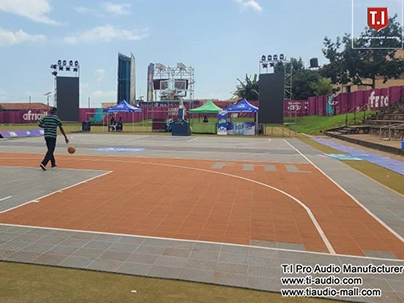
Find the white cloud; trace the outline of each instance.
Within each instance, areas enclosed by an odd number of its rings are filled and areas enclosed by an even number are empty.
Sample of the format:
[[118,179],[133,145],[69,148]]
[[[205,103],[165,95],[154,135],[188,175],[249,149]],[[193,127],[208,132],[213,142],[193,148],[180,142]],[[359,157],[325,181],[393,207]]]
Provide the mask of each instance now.
[[39,23],[43,23],[53,25],[58,25],[61,24],[49,18],[47,15],[51,11],[51,7],[48,0],[0,0],[0,11],[13,14],[31,19],[31,20]]
[[104,78],[105,74],[106,73],[104,69],[97,69],[94,74],[96,80],[98,85],[100,85]]
[[90,9],[85,7],[74,7],[74,10],[79,13],[86,13],[90,12]]
[[101,6],[106,12],[118,15],[127,15],[131,14],[130,7],[131,9],[131,4],[125,4],[127,3],[120,4],[108,2],[106,3],[101,4]]
[[20,43],[29,42],[38,42],[45,41],[46,37],[43,35],[31,35],[21,30],[14,32],[0,28],[0,47],[3,46],[8,46],[15,45]]
[[148,29],[142,31],[138,30],[127,30],[116,28],[110,25],[106,25],[93,28],[86,31],[71,34],[63,38],[63,41],[68,44],[77,44],[81,42],[109,42],[113,40],[129,40],[133,41],[140,40],[148,36]]
[[6,99],[6,93],[4,89],[0,88],[0,100],[3,101]]
[[87,83],[80,83],[80,90],[81,92],[85,92],[89,89],[90,85]]
[[261,5],[255,0],[234,0],[235,3],[239,4],[242,10],[247,9],[252,9],[258,12],[261,12],[263,9]]

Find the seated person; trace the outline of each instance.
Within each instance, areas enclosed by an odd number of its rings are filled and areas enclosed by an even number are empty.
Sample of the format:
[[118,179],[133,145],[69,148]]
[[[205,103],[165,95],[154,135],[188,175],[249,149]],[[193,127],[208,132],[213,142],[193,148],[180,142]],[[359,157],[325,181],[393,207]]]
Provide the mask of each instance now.
[[123,124],[122,117],[120,117],[116,126],[116,131],[122,131],[123,129]]
[[203,122],[209,122],[207,116],[204,116],[204,118]]
[[107,130],[111,131],[115,131],[116,129],[116,122],[114,116],[112,116],[111,120],[110,118],[110,122],[109,129]]

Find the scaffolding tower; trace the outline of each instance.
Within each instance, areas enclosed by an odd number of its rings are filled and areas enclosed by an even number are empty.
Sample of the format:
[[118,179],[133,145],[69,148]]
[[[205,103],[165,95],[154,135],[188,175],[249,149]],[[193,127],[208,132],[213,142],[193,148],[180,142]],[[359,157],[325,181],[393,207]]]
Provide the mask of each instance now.
[[182,63],[177,63],[177,66],[175,67],[166,66],[160,63],[156,63],[154,68],[153,75],[153,88],[155,95],[155,100],[164,101],[176,101],[181,99],[188,99],[193,100],[194,96],[194,86],[195,82],[194,77],[194,68],[190,66],[188,67]]

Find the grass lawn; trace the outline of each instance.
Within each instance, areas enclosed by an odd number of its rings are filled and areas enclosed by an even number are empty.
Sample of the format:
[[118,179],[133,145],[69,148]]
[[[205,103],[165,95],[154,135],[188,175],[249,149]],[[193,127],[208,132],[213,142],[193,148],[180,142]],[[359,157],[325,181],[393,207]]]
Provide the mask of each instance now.
[[[124,303],[129,302],[134,303],[138,302],[145,303],[179,303],[183,302],[208,303],[266,303],[270,302],[285,303],[331,303],[337,301],[307,298],[283,298],[279,294],[203,284],[170,280],[148,278],[81,270],[69,269],[12,263],[0,262],[0,288],[0,302],[5,303],[74,303],[78,302],[93,303]],[[136,293],[131,292],[136,289]]]
[[347,118],[348,125],[359,125],[364,116],[368,116],[375,112],[373,111],[367,111],[355,114],[350,112],[347,116],[345,114],[333,116],[314,116],[298,117],[295,119],[295,123],[290,125],[291,128],[296,131],[299,132],[312,135],[319,134],[329,129],[340,127],[345,125]]

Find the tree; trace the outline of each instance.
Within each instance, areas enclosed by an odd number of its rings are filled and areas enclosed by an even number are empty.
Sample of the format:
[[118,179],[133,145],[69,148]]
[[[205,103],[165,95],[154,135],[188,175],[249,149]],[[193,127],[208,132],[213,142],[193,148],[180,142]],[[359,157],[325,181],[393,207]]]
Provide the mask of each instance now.
[[[403,59],[395,58],[396,49],[401,47],[402,28],[397,19],[397,14],[389,19],[389,26],[377,32],[367,26],[358,38],[353,39],[349,34],[345,34],[343,38],[337,37],[335,43],[327,37],[324,38],[324,45],[323,54],[329,60],[329,64],[325,65],[321,70],[321,75],[330,79],[332,84],[343,85],[348,84],[369,86],[375,89],[376,79],[383,78],[383,84],[393,78],[397,79],[402,75],[404,68]],[[363,80],[370,80],[370,83]]]
[[328,79],[321,77],[319,80],[311,84],[312,89],[313,89],[316,96],[320,96],[329,94],[333,92],[333,88],[330,79]]
[[288,73],[292,72],[292,98],[295,100],[305,100],[313,96],[317,95],[319,88],[322,84],[323,78],[318,71],[312,70],[306,68],[302,59],[291,58],[290,63],[286,63],[283,70],[283,64],[275,65],[274,72],[281,72],[284,70]]
[[246,73],[246,76],[244,82],[239,79],[237,79],[240,83],[237,87],[236,91],[232,92],[233,96],[239,99],[254,100],[254,101],[258,100],[259,92],[258,77],[256,73],[251,79]]

